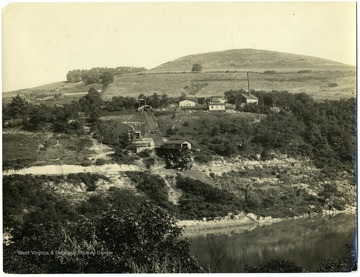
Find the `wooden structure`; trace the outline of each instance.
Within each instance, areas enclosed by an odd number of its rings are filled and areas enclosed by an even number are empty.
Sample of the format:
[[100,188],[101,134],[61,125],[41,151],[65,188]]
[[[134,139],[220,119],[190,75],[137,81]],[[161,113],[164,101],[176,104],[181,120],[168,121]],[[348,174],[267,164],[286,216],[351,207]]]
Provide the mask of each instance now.
[[164,142],[162,146],[162,149],[175,150],[187,149],[191,150],[191,146],[192,146],[190,142],[186,140],[169,140],[165,142]]

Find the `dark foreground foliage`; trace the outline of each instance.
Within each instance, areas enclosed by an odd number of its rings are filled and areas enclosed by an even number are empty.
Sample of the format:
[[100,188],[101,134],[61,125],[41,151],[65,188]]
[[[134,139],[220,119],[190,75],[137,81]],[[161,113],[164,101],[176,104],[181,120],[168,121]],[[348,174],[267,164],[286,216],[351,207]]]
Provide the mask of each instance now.
[[[346,251],[345,255],[341,257],[333,256],[327,259],[322,260],[318,267],[317,266],[316,272],[349,272],[357,270],[357,261],[353,246],[345,243],[344,247]],[[279,259],[277,260],[271,260],[259,266],[252,267],[245,265],[246,272],[251,273],[285,273],[306,272],[305,270],[297,265],[292,261],[284,259]]]
[[146,172],[126,172],[127,176],[136,184],[136,189],[142,192],[147,196],[149,200],[153,202],[154,204],[172,211],[173,207],[172,205],[168,200],[168,189],[166,186],[164,179],[157,175],[150,174]]
[[271,260],[262,265],[255,267],[250,267],[246,265],[245,264],[245,269],[247,273],[299,273],[304,272],[304,270],[293,262],[289,260],[284,259],[280,259],[278,260]]
[[[251,266],[245,265],[245,271],[248,273],[297,273],[306,272],[306,270],[301,267],[297,265],[292,261],[285,259],[278,259],[276,260],[271,260],[261,265],[257,266]],[[349,272],[353,271],[357,269],[357,263],[354,255],[352,254],[349,258],[348,256],[344,257],[332,257],[328,259],[322,260],[320,264],[316,270],[316,272]]]
[[212,218],[226,215],[230,212],[236,213],[242,209],[242,204],[237,197],[227,191],[212,187],[212,186],[190,178],[185,178],[179,177],[177,180],[177,188],[181,189],[183,193],[179,203],[179,214],[181,218],[188,219],[193,219]]
[[190,255],[189,241],[179,238],[182,232],[181,228],[176,227],[174,218],[166,211],[158,207],[146,204],[134,213],[130,212],[123,214],[113,211],[105,213],[93,220],[81,216],[77,220],[59,221],[50,220],[41,222],[34,220],[27,220],[19,227],[11,231],[13,244],[4,246],[4,271],[8,273],[170,273],[193,272],[204,272],[198,264]]

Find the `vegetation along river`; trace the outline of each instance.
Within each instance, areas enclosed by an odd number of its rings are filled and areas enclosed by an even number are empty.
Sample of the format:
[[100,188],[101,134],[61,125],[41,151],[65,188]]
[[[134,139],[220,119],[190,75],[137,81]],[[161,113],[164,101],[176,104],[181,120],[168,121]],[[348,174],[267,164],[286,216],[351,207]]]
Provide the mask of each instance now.
[[216,234],[207,234],[188,237],[192,242],[191,250],[193,256],[197,257],[201,264],[206,265],[211,272],[245,272],[244,265],[257,266],[265,263],[270,260],[277,259],[286,259],[292,261],[309,272],[314,272],[322,260],[330,258],[332,256],[346,256],[345,244],[349,244],[354,245],[354,241],[356,222],[356,215],[352,214],[336,214],[338,215],[296,219],[291,219],[269,225],[256,228],[250,231],[238,233],[233,231],[228,233]]

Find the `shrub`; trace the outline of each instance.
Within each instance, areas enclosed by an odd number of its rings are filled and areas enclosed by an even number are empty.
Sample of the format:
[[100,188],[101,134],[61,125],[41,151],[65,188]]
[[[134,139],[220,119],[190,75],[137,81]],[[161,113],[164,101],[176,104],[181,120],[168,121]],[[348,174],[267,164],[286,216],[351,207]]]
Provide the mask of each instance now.
[[247,265],[245,265],[245,271],[248,273],[297,273],[304,272],[304,269],[297,265],[292,261],[284,259],[279,259],[277,260],[271,260],[262,265],[255,267],[250,267]]
[[274,70],[267,70],[263,72],[266,74],[274,74],[278,73]]
[[144,193],[152,202],[159,206],[170,210],[173,209],[172,204],[168,200],[168,190],[165,183],[164,179],[157,175],[150,174],[146,172],[126,172],[126,175],[132,180],[135,185],[137,189]]
[[81,163],[81,166],[83,166],[87,167],[92,165],[92,164],[91,160],[87,159],[83,159]]
[[109,179],[105,176],[99,174],[83,173],[78,173],[76,174],[70,174],[67,176],[67,180],[72,181],[73,184],[76,185],[80,185],[81,182],[85,184],[87,188],[87,191],[95,191],[97,187],[96,184],[97,181],[101,179],[107,181],[109,181]]
[[95,163],[95,165],[100,166],[106,164],[106,161],[103,159],[97,159]]
[[224,216],[231,212],[236,212],[242,209],[242,203],[238,198],[231,193],[211,186],[200,181],[188,178],[178,177],[176,187],[182,190],[183,193],[179,202],[180,206],[179,209],[180,217],[187,219],[201,219],[205,217],[213,218],[219,216]]

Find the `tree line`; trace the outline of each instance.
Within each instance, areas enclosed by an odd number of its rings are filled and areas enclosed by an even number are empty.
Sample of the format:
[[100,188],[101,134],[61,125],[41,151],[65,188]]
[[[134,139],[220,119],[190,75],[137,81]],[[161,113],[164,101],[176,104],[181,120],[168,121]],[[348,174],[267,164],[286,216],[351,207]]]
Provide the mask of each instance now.
[[83,81],[85,85],[99,83],[107,84],[112,82],[114,77],[123,74],[136,73],[141,72],[147,69],[143,67],[129,67],[121,66],[123,67],[109,68],[96,67],[88,70],[84,70],[77,69],[69,71],[66,76],[67,81],[73,83]]
[[30,103],[25,99],[18,95],[11,100],[12,101],[3,107],[3,118],[4,122],[8,122],[10,127],[12,126],[12,122],[17,122],[14,124],[23,126],[24,129],[30,131],[36,131],[51,130],[58,133],[77,134],[83,134],[84,124],[88,123],[93,124],[97,122],[102,112],[103,101],[101,98],[100,94],[95,88],[91,87],[86,95],[82,97],[77,101],[74,101],[70,104],[49,106],[44,104],[39,105]]
[[[225,114],[208,114],[192,121],[188,121],[174,129],[175,134],[195,140],[202,149],[195,157],[198,162],[210,160],[214,155],[229,157],[239,155],[249,158],[255,158],[258,154],[263,159],[270,159],[275,154],[286,154],[291,157],[310,157],[319,168],[334,170],[346,170],[354,173],[355,157],[355,126],[356,104],[354,99],[347,99],[316,102],[308,95],[304,93],[294,94],[284,91],[253,91],[252,93],[258,97],[259,101],[258,105],[250,104],[243,106],[237,105],[236,110],[267,115],[257,122],[251,121],[241,117],[234,119],[233,115]],[[241,91],[228,91],[224,93],[229,103],[237,104]]]
[[81,132],[85,123],[94,126],[99,123],[99,118],[105,113],[120,112],[129,110],[134,112],[139,106],[139,99],[144,99],[145,103],[155,108],[164,107],[172,102],[176,102],[177,98],[173,99],[168,97],[165,93],[161,95],[155,94],[148,96],[141,94],[138,98],[132,97],[114,96],[111,101],[103,102],[101,95],[95,88],[91,87],[86,95],[75,101],[69,104],[49,106],[44,104],[37,105],[29,102],[21,96],[17,95],[7,104],[3,106],[3,118],[4,122],[8,122],[9,126],[15,125],[22,125],[27,131],[39,131],[49,129],[55,132],[71,134]]

